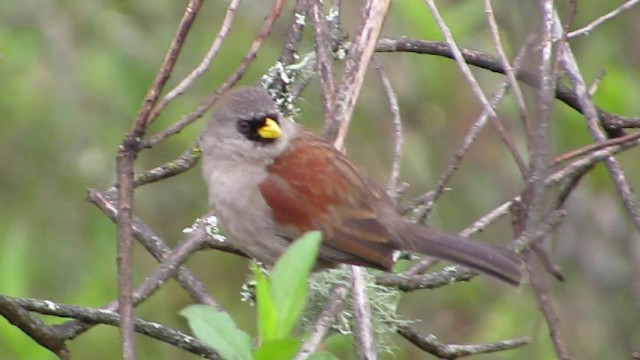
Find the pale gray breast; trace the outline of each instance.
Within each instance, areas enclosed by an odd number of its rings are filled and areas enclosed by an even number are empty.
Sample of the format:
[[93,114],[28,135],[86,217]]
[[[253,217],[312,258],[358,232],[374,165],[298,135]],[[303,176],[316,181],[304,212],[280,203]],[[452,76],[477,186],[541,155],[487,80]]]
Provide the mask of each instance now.
[[209,190],[208,201],[220,222],[223,233],[238,245],[247,254],[262,261],[266,264],[273,264],[290,243],[275,234],[275,225],[272,220],[271,210],[260,193],[258,185],[267,175],[265,167],[240,165],[236,162],[225,160],[216,160],[208,159],[203,162],[203,174]]

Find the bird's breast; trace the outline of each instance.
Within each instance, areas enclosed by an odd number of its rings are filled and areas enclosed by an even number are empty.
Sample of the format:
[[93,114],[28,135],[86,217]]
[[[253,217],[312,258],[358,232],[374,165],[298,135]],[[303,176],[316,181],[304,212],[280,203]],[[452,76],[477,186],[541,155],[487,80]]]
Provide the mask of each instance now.
[[259,191],[258,184],[267,176],[266,169],[260,169],[249,167],[240,167],[222,162],[217,164],[208,163],[204,171],[204,177],[207,182],[209,192],[208,197],[209,202],[219,220],[223,233],[248,255],[268,264],[273,264],[290,243],[276,235],[270,209]]

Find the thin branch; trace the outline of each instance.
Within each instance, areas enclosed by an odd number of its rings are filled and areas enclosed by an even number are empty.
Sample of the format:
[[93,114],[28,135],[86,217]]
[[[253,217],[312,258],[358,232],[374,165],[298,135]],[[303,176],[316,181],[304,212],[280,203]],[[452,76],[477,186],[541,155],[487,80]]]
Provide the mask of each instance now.
[[607,21],[612,19],[616,17],[625,11],[630,9],[634,6],[638,4],[640,0],[629,0],[617,8],[606,14],[598,18],[588,25],[580,29],[571,32],[567,34],[567,38],[571,39],[576,37],[590,34],[595,28],[601,25]]
[[[514,69],[510,64],[509,60],[503,47],[497,23],[494,16],[491,0],[484,0],[485,8],[485,13],[492,36],[495,48],[506,74],[517,101],[518,107],[521,115],[524,121],[525,128],[527,132],[531,132],[531,122],[524,97],[523,93],[516,78]],[[526,45],[524,50],[522,51],[526,51]]]
[[355,326],[356,330],[354,334],[356,341],[356,351],[360,360],[373,360],[377,359],[375,340],[373,337],[373,332],[369,300],[367,294],[367,286],[363,267],[355,266],[350,266],[351,274],[351,283],[352,303],[354,315]]
[[462,345],[452,344],[443,344],[433,335],[428,335],[424,336],[419,334],[409,326],[403,326],[398,329],[398,333],[413,344],[422,350],[440,359],[455,359],[480,354],[485,354],[514,349],[527,345],[531,341],[530,338],[524,337],[483,344]]
[[[285,68],[295,62],[299,58],[298,50],[302,37],[304,28],[306,24],[306,16],[309,5],[309,0],[297,0],[292,12],[292,16],[290,25],[284,37],[284,44],[278,62],[280,64]],[[280,76],[274,79],[273,83],[270,88],[281,94],[288,92],[291,79],[283,77],[281,73]]]
[[622,144],[611,145],[605,148],[596,150],[582,158],[574,161],[563,168],[550,175],[547,179],[545,183],[546,186],[553,186],[559,184],[569,176],[574,176],[579,173],[594,166],[598,162],[603,161],[608,158],[621,152],[636,146],[640,145],[640,137],[635,137],[632,139]]
[[593,143],[585,146],[565,153],[559,156],[552,162],[550,166],[553,167],[558,165],[566,161],[573,159],[577,157],[594,153],[597,150],[603,149],[612,146],[617,145],[621,145],[627,143],[632,142],[640,138],[640,131],[635,133],[629,134],[618,138],[610,139],[606,139],[605,141],[597,143]]
[[12,324],[21,330],[40,345],[54,353],[62,360],[66,360],[70,359],[70,354],[68,349],[65,344],[65,339],[61,337],[55,328],[34,317],[14,299],[0,294],[0,314]]
[[199,65],[175,87],[166,94],[155,107],[150,117],[155,119],[159,114],[169,103],[182,94],[199,78],[207,71],[209,70],[212,61],[218,53],[221,47],[222,43],[226,37],[232,25],[236,10],[239,6],[240,0],[231,0],[220,28],[210,48]]
[[133,164],[140,150],[140,139],[144,136],[147,127],[154,119],[150,115],[174,67],[188,33],[202,4],[202,0],[191,0],[187,6],[171,44],[158,73],[150,89],[145,97],[131,128],[127,133],[119,147],[116,159],[116,168],[118,188],[118,217],[117,221],[118,235],[117,257],[119,313],[122,319],[120,327],[123,360],[136,360],[136,351],[133,320],[132,279],[131,254],[132,238],[132,216],[134,196],[133,175],[134,175]]
[[152,112],[166,83],[169,79],[188,34],[202,5],[203,0],[190,0],[186,7],[185,11],[174,36],[158,73],[150,89],[145,98],[134,123],[134,127],[143,132],[141,133],[134,131],[138,137],[142,137],[145,128],[157,118],[158,113]]
[[117,157],[118,203],[118,212],[117,225],[118,231],[117,254],[119,314],[122,319],[120,326],[123,360],[136,360],[136,354],[133,318],[132,291],[132,265],[131,253],[132,239],[133,177],[133,162],[139,150],[138,145],[130,146],[129,134],[119,149]]
[[335,88],[332,63],[333,57],[330,40],[330,33],[326,19],[323,10],[323,4],[321,0],[310,0],[311,4],[309,11],[309,17],[312,23],[314,31],[314,46],[316,54],[316,65],[321,85],[322,103],[324,108],[325,120],[325,126],[329,125],[331,121],[331,112],[334,106],[335,94]]
[[387,192],[395,201],[399,197],[398,186],[398,180],[399,180],[403,146],[404,140],[402,126],[402,121],[397,96],[390,81],[383,68],[375,56],[372,59],[374,66],[377,71],[388,99],[390,109],[392,116],[392,121],[394,129],[394,146],[392,167],[387,187]]
[[[166,257],[165,261],[157,267],[155,271],[145,279],[132,295],[132,305],[136,306],[156,292],[166,281],[170,277],[174,275],[189,255],[201,248],[205,238],[205,228],[204,224],[198,224],[194,230],[187,235],[185,239],[176,246]],[[64,329],[67,338],[71,339],[88,330],[92,325],[75,320],[64,324],[56,325],[56,328]],[[114,301],[99,308],[103,310],[113,311],[119,307],[118,301]]]
[[141,143],[141,147],[146,148],[150,148],[163,141],[167,138],[176,134],[199,118],[216,103],[220,96],[238,82],[246,72],[251,64],[255,59],[259,50],[267,37],[271,33],[274,24],[281,13],[284,2],[284,0],[276,0],[270,13],[265,19],[261,28],[258,34],[252,43],[247,53],[243,58],[240,65],[233,74],[228,77],[223,85],[220,86],[217,90],[198,105],[194,111],[181,117],[177,122],[171,125],[162,131],[150,137]]
[[[418,217],[418,222],[424,222],[427,218],[433,206],[440,196],[445,192],[447,184],[460,165],[464,157],[486,124],[488,119],[492,119],[492,123],[497,130],[501,133],[501,138],[511,153],[521,172],[526,173],[527,169],[512,140],[500,131],[502,124],[497,119],[497,117],[491,117],[487,111],[483,111],[477,121],[471,126],[462,143],[449,163],[444,173],[439,177],[433,197],[431,199],[422,210]],[[496,107],[506,94],[509,87],[509,81],[505,81],[492,97],[491,102],[491,107]],[[515,60],[514,67],[519,67],[526,51],[523,49]]]
[[332,290],[332,291],[327,302],[327,306],[320,314],[313,327],[313,329],[307,339],[302,345],[293,360],[301,360],[305,359],[316,351],[322,342],[325,336],[335,321],[336,317],[342,310],[344,304],[344,300],[348,292],[347,286],[338,286]]
[[[145,248],[154,258],[160,262],[164,261],[171,252],[171,250],[164,240],[139,219],[135,216],[133,219],[133,235]],[[200,281],[184,266],[180,266],[177,271],[174,277],[196,303],[206,304],[221,309],[220,305],[209,295],[204,284]],[[117,217],[117,203],[112,191],[100,192],[89,188],[87,196],[87,200],[95,205],[108,217],[114,222]]]
[[452,53],[454,58],[464,77],[470,85],[471,89],[483,106],[485,112],[487,112],[490,117],[495,117],[497,116],[492,106],[473,75],[471,72],[469,67],[465,61],[460,50],[457,45],[449,29],[436,6],[434,0],[425,0],[425,2],[435,20],[438,27],[444,36],[447,44]]
[[[606,136],[599,127],[597,121],[598,117],[595,105],[593,103],[589,94],[587,85],[581,74],[575,58],[568,44],[565,43],[562,53],[562,65],[574,87],[578,96],[579,101],[584,110],[584,114],[589,131],[596,142],[600,143],[606,141]],[[637,230],[640,234],[640,207],[632,190],[627,180],[623,170],[618,161],[615,157],[611,156],[604,159],[604,164],[612,178],[613,182],[625,208]]]
[[[376,52],[407,52],[419,54],[429,54],[454,59],[453,54],[446,43],[407,38],[400,38],[396,39],[388,38],[382,38],[376,47]],[[629,118],[609,113],[597,107],[598,117],[609,138],[619,137],[624,135],[623,128],[628,125],[637,125],[632,127],[638,127],[640,124],[640,118]],[[461,51],[465,61],[471,65],[497,73],[505,74],[505,70],[499,60],[482,52],[474,50],[462,48]],[[583,109],[576,95],[573,90],[561,84],[556,84],[555,94],[556,98],[580,113],[583,113]],[[534,88],[540,88],[539,78],[536,73],[523,70],[516,71],[516,78],[520,81]]]
[[[62,304],[49,300],[26,298],[9,298],[13,301],[29,311],[36,312],[41,314],[60,317],[73,318],[84,323],[94,325],[103,324],[118,327],[121,320],[118,314],[112,310],[89,308],[79,306]],[[214,359],[218,360],[222,359],[216,351],[199,340],[181,332],[166,327],[161,324],[142,320],[138,318],[133,318],[135,332],[142,334],[182,349],[189,352],[208,359]],[[65,338],[73,338],[69,334],[65,334]]]
[[152,183],[171,177],[178,175],[194,167],[197,163],[201,155],[200,150],[197,145],[193,145],[193,146],[184,151],[179,157],[171,161],[149,170],[135,176],[134,181],[134,187],[137,187]]
[[[535,268],[533,264],[533,268],[530,272],[530,280],[532,288],[537,300],[538,306],[544,317],[549,329],[551,338],[553,342],[556,353],[559,359],[564,360],[570,359],[566,345],[560,332],[560,321],[557,313],[550,299],[544,277],[542,272]],[[529,261],[529,265],[533,262]]]
[[368,0],[363,9],[361,19],[354,39],[345,62],[344,72],[335,97],[335,105],[332,110],[330,118],[332,122],[329,126],[325,127],[324,136],[338,148],[342,149],[352,114],[363,83],[365,74],[379,36],[391,2],[390,0]]

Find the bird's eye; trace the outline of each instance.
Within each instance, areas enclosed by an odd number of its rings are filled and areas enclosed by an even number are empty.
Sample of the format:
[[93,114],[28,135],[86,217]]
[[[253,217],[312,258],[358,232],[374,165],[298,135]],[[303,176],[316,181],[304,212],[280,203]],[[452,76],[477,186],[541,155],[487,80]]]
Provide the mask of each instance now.
[[237,127],[238,131],[244,135],[249,135],[249,133],[251,129],[251,125],[249,121],[247,120],[241,120],[237,122]]

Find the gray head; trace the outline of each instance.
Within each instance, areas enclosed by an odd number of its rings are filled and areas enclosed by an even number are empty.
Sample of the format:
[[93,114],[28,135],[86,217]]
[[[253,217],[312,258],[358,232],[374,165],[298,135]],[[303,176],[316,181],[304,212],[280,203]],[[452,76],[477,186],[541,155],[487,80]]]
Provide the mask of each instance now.
[[218,160],[240,160],[244,162],[269,162],[283,151],[295,129],[295,125],[279,113],[273,100],[266,90],[259,86],[248,86],[235,88],[225,93],[220,99],[214,109],[213,114],[201,138],[201,148],[206,162],[208,158]]

